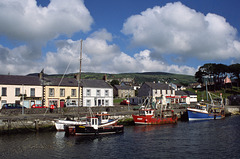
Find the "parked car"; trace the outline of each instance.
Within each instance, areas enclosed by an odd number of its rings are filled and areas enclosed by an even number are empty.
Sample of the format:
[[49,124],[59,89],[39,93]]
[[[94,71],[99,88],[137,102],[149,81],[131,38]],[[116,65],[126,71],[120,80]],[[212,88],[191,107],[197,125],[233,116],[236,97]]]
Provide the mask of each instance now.
[[3,105],[2,108],[3,109],[16,109],[27,108],[19,104],[11,103],[7,103]]
[[42,106],[41,104],[34,104],[30,107],[33,108],[46,108],[46,106]]
[[129,100],[124,100],[119,104],[122,105],[126,105],[130,104]]

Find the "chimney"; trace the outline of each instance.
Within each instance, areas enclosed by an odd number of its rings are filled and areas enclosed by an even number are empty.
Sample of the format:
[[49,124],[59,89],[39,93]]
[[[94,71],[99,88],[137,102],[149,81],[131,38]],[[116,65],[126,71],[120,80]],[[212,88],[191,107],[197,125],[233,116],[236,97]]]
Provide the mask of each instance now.
[[103,77],[103,79],[106,83],[107,79],[107,77],[106,73]]

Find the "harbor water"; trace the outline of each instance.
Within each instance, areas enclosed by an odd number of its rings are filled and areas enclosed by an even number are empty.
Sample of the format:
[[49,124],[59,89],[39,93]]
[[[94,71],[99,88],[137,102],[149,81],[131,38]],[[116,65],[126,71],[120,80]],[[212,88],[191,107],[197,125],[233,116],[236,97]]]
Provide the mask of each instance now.
[[131,158],[209,158],[240,158],[240,116],[231,116],[221,120],[215,120],[200,122],[179,122],[173,125],[132,126],[125,126],[124,133],[120,134],[96,137],[89,137],[65,136],[64,132],[48,132],[5,135],[0,136],[0,149],[1,159],[22,159],[20,158],[29,159],[51,159],[53,158],[70,159],[102,158],[122,158],[126,159]]

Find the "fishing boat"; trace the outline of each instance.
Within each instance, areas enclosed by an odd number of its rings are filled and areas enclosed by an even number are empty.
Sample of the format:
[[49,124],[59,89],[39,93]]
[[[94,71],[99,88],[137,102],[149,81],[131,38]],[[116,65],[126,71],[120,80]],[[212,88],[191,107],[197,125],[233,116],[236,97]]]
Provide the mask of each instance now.
[[139,110],[139,114],[138,115],[134,115],[134,113],[132,116],[135,124],[146,124],[144,125],[158,124],[162,125],[163,124],[170,124],[177,123],[177,119],[178,120],[176,113],[175,115],[173,110],[163,110],[158,113],[158,111],[154,109],[149,108],[145,108],[143,105]]
[[152,107],[150,101],[151,101],[151,97],[147,97],[143,103],[143,104],[139,109],[139,113],[138,115],[132,114],[133,119],[135,124],[142,124],[146,125],[157,124],[170,124],[177,123],[177,121],[178,119],[176,114],[174,114],[174,111],[170,109],[162,109],[163,106],[161,104],[160,110],[154,109]]
[[222,97],[218,98],[219,99],[220,99],[217,105],[215,103],[211,96],[211,94],[209,91],[208,93],[211,99],[211,104],[208,104],[200,103],[195,106],[195,108],[187,108],[188,118],[189,121],[203,120],[220,119],[224,118],[225,116],[224,110],[224,106],[222,102]]
[[83,124],[78,123],[80,124],[74,123],[76,124],[65,125],[64,128],[66,135],[84,136],[91,135],[102,135],[119,133],[123,133],[124,129],[123,125],[117,125],[118,119],[110,119],[108,114],[105,111],[104,113],[98,114],[97,114],[94,116],[87,117],[85,123]]
[[78,124],[79,125],[84,124],[86,123],[80,120],[73,120],[67,117],[68,118],[64,119],[55,120],[55,127],[57,131],[64,131],[64,126],[67,125],[71,125]]
[[[57,131],[64,131],[64,126],[67,125],[82,125],[86,124],[86,117],[83,117],[76,120],[72,119],[69,117],[65,118],[67,119],[63,119],[55,120],[55,127]],[[94,115],[95,117],[99,119],[99,123],[102,124],[109,123],[114,120],[112,119],[111,119],[109,114],[107,112],[103,111],[103,112],[98,113]]]

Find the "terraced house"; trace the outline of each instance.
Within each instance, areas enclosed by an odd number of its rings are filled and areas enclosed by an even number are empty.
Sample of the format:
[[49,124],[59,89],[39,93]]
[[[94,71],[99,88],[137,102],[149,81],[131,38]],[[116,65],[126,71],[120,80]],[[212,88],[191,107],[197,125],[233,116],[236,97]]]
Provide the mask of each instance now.
[[[78,105],[78,98],[80,102],[79,105],[82,106],[113,106],[113,88],[107,83],[103,80],[88,80],[82,79],[80,83],[80,89],[78,89],[78,82],[76,78],[65,78],[43,77],[40,72],[39,76],[22,76],[4,75],[0,75],[0,106],[6,103],[12,103],[24,105],[25,107],[30,108],[34,104],[41,104],[45,106],[55,105],[57,107],[73,107]],[[77,97],[79,93],[80,98]]]
[[42,89],[41,82],[39,78],[40,77],[30,76],[25,76],[7,75],[0,75],[0,106],[2,107],[3,104],[8,103],[12,103],[24,105],[26,108],[30,108],[33,104],[41,104],[42,102]]

